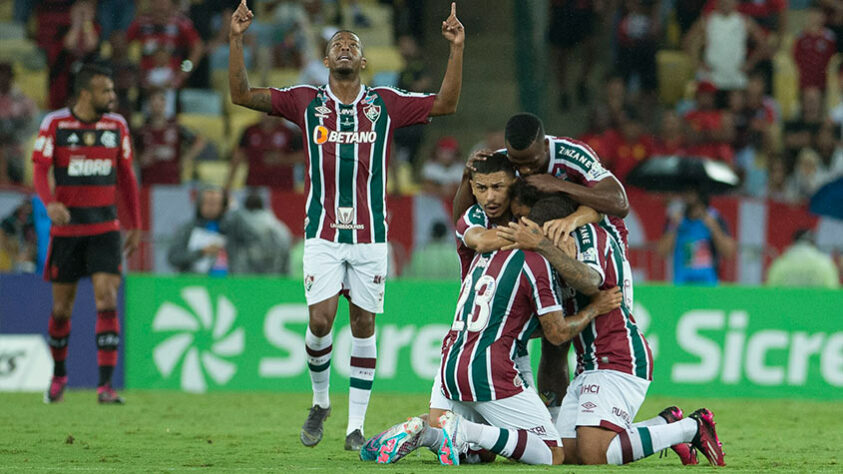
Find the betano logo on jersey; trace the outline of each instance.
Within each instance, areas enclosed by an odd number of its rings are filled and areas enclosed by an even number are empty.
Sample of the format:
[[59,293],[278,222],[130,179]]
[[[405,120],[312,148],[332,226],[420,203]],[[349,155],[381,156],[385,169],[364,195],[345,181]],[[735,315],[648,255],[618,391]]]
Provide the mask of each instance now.
[[108,159],[96,159],[92,160],[83,158],[71,158],[68,167],[68,176],[107,176],[111,174],[112,168],[112,161]]
[[321,125],[314,128],[312,138],[313,142],[319,145],[325,144],[326,142],[344,144],[374,143],[377,139],[377,133],[373,131],[339,131],[330,130]]

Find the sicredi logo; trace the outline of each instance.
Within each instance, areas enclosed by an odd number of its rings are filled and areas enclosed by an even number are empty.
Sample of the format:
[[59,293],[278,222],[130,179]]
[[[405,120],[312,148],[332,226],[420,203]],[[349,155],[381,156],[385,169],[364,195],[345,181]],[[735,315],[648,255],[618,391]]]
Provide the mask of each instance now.
[[320,145],[330,142],[331,143],[347,144],[374,143],[377,139],[377,133],[373,131],[343,131],[341,132],[330,130],[321,125],[314,128],[312,139],[315,144]]

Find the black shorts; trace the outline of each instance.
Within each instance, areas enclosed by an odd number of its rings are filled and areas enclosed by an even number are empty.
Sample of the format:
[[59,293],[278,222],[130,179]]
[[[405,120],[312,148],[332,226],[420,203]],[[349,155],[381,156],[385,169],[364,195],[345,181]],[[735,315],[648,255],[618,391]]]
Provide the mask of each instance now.
[[52,236],[48,253],[44,275],[45,279],[57,283],[75,283],[81,278],[100,272],[120,275],[122,268],[121,237],[119,232],[115,231],[96,235],[71,237]]

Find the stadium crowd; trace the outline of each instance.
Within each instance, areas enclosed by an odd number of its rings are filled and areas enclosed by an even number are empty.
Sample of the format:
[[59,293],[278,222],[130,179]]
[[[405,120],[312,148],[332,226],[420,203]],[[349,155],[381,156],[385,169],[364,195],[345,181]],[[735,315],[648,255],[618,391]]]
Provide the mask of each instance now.
[[[836,53],[843,51],[843,1],[823,0],[815,4],[777,0],[652,1],[630,0],[615,2],[551,0],[547,36],[555,67],[555,107],[568,124],[586,114],[588,126],[563,132],[587,142],[622,183],[636,165],[658,155],[687,155],[726,163],[742,177],[738,194],[803,205],[820,186],[843,174],[843,68]],[[161,0],[15,0],[12,15],[3,26],[9,48],[0,63],[0,185],[31,186],[27,140],[34,135],[39,115],[68,104],[75,71],[85,62],[101,62],[113,69],[119,110],[131,124],[141,185],[212,182],[228,192],[241,187],[268,186],[276,190],[301,191],[305,177],[299,129],[287,121],[265,117],[229,104],[227,75],[230,2]],[[366,82],[422,91],[434,87],[422,49],[424,1],[351,2],[310,0],[264,0],[255,2],[256,20],[245,41],[245,62],[261,84],[324,83],[328,75],[321,62],[326,42],[342,24],[365,32],[373,27],[366,8],[387,10],[392,22],[388,46],[367,49],[379,66]],[[454,136],[424,137],[423,128],[414,125],[395,134],[390,190],[448,200],[453,196],[469,149],[502,147],[502,130],[488,130],[488,137],[473,147]],[[577,54],[592,55],[601,42],[612,45],[607,61],[582,61],[578,72],[567,66]],[[16,57],[14,51],[35,51],[33,44],[42,52],[47,81],[30,81],[29,72],[39,68],[36,54]],[[19,258],[35,259],[26,237],[4,247]],[[439,242],[443,221],[431,221],[417,250],[427,241]]]

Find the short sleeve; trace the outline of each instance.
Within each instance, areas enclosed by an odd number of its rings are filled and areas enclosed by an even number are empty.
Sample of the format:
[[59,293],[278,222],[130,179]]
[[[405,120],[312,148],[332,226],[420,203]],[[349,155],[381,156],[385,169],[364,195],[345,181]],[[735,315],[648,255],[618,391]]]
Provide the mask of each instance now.
[[456,237],[461,243],[465,244],[464,239],[465,234],[471,229],[476,227],[484,229],[488,229],[490,225],[487,215],[485,213],[479,205],[475,204],[467,210],[456,224]]
[[429,115],[436,97],[434,94],[407,92],[396,88],[379,87],[374,89],[383,100],[388,113],[394,128],[399,128],[416,124],[426,124],[429,120]]
[[54,121],[49,113],[42,121],[39,130],[33,149],[32,159],[34,163],[48,164],[52,164],[54,148],[55,148],[55,134]]
[[559,176],[563,170],[567,180],[585,186],[592,187],[602,180],[615,176],[603,166],[596,152],[584,142],[568,138],[553,138],[551,149],[553,155],[551,161],[552,165],[551,174]]
[[598,240],[599,236],[592,223],[578,228],[575,232],[578,256],[577,259],[581,262],[598,272],[600,276],[600,284],[597,286],[602,286],[605,281],[605,271],[604,267],[605,261],[601,254]]
[[560,295],[557,287],[555,283],[556,279],[553,271],[549,263],[545,258],[538,254],[533,252],[524,252],[524,256],[525,260],[523,272],[524,276],[530,284],[530,304],[535,314],[539,316],[555,311],[562,311]]
[[303,128],[304,120],[304,111],[309,103],[315,98],[317,91],[316,87],[302,85],[283,89],[271,88],[271,108],[270,115],[283,117],[299,126]]

